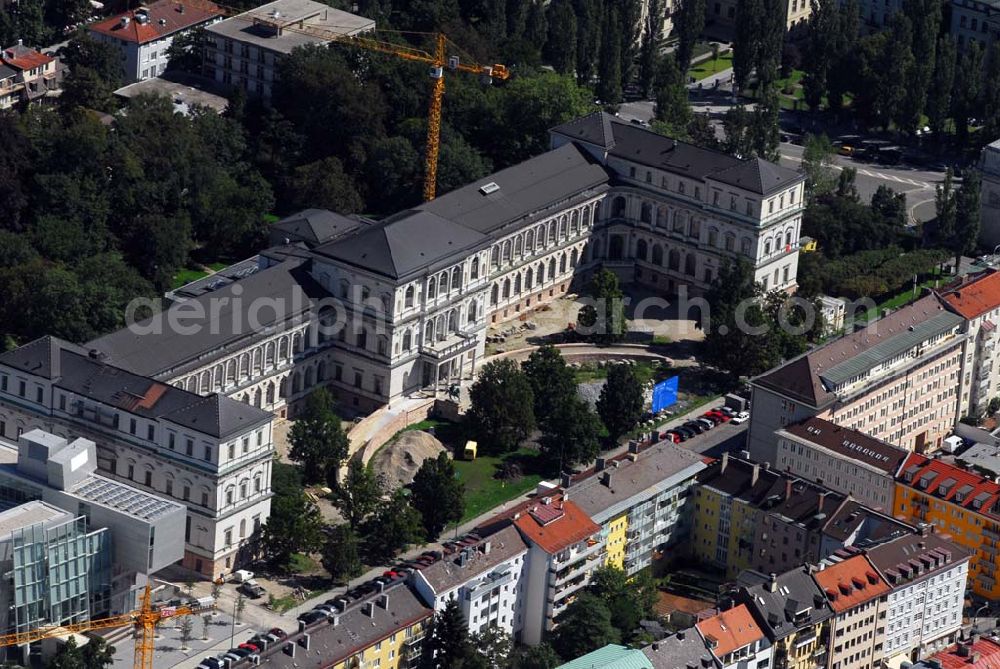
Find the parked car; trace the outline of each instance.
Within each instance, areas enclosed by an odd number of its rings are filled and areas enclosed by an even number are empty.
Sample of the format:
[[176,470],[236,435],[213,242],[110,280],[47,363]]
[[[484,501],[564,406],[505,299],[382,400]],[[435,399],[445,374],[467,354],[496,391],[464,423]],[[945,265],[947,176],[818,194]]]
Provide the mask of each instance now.
[[315,623],[328,617],[327,614],[316,610],[312,610],[307,612],[303,613],[298,616],[297,620],[307,625]]
[[731,416],[725,413],[718,410],[711,410],[706,415],[717,418],[722,422],[728,422],[731,420]]
[[706,430],[704,425],[693,420],[684,423],[683,427],[693,430],[696,434],[700,434]]
[[227,652],[224,657],[227,656],[233,657],[237,659],[242,659],[249,656],[249,655],[253,654],[253,651],[240,647],[236,647],[238,648],[233,648],[228,651]]
[[258,653],[261,649],[261,647],[248,641],[244,643],[239,644],[238,648],[248,650],[253,653]]
[[224,662],[217,657],[211,656],[204,658],[198,666],[199,669],[222,669],[224,666]]
[[722,406],[717,410],[727,415],[731,418],[737,414],[737,411],[727,406]]
[[660,439],[664,441],[669,441],[673,443],[680,443],[681,439],[679,434],[675,432],[671,431],[667,431],[660,435]]
[[740,411],[732,420],[732,424],[741,424],[747,421],[750,417],[749,412],[745,411]]
[[237,590],[251,599],[256,599],[264,595],[266,591],[261,585],[254,580],[250,580],[245,582],[238,586]]
[[270,629],[269,633],[283,639],[288,637],[288,633],[280,628],[275,627]]
[[682,440],[687,440],[691,438],[697,434],[694,430],[683,426],[678,427],[672,429],[682,435]]
[[699,417],[699,420],[707,420],[711,422],[713,426],[716,426],[722,422],[722,419],[715,415],[709,412],[706,412]]
[[695,419],[695,421],[700,423],[705,426],[706,430],[712,429],[716,426],[716,422],[706,417],[702,416]]

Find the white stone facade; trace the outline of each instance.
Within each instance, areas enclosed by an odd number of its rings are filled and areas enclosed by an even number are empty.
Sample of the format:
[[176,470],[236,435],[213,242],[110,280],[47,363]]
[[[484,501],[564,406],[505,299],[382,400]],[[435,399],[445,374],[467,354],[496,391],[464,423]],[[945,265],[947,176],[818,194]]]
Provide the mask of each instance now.
[[898,588],[888,595],[886,606],[887,613],[884,652],[887,659],[906,653],[914,659],[934,653],[951,644],[962,623],[962,614],[968,571],[968,560],[956,563],[950,568],[927,578],[913,582]]

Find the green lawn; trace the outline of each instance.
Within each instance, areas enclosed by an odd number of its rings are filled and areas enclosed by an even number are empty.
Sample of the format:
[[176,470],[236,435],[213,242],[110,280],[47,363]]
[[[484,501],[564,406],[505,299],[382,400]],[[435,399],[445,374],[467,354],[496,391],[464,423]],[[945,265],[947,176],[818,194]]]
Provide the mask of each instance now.
[[710,58],[709,59],[691,67],[688,71],[688,76],[698,81],[702,80],[717,73],[732,67],[732,52],[728,52],[720,55],[718,59],[714,60]]
[[300,553],[293,553],[289,562],[289,569],[292,573],[299,574],[311,573],[319,570],[319,565],[314,559],[307,555]]
[[229,263],[221,262],[214,262],[207,265],[212,270],[217,272],[222,270],[229,266]]
[[874,309],[869,310],[864,320],[871,321],[877,318],[884,309],[889,309],[893,310],[906,305],[918,299],[923,293],[924,288],[933,288],[937,282],[940,286],[941,280],[947,280],[948,277],[938,276],[927,280],[917,285],[916,291],[911,286],[892,297],[887,299],[881,303]]
[[[460,522],[464,523],[490,510],[535,488],[543,477],[535,472],[539,467],[537,466],[538,452],[530,449],[523,449],[502,457],[480,456],[474,461],[454,460],[457,477],[465,484],[465,511]],[[499,465],[509,459],[515,459],[521,462],[524,476],[515,482],[504,482],[494,477]]]
[[175,289],[201,278],[207,276],[207,273],[201,270],[190,268],[184,268],[174,275],[172,285],[172,289]]
[[[670,376],[676,372],[667,365],[661,364],[657,361],[637,360],[632,367],[639,381],[643,384],[651,380],[659,381]],[[595,364],[588,363],[574,369],[575,377],[578,384],[607,378],[608,367],[599,367]],[[664,337],[665,343],[669,343],[669,338]]]

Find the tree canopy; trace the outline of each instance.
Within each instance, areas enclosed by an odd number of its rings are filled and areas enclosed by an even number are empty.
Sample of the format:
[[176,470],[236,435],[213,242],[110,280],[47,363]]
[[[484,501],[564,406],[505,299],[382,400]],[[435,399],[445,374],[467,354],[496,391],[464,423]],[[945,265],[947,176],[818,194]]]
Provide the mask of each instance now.
[[416,473],[411,486],[412,505],[420,514],[423,520],[424,535],[427,540],[436,540],[447,524],[459,521],[464,513],[464,484],[458,480],[453,462],[447,453],[443,452],[436,458],[426,458]]
[[513,451],[534,429],[536,422],[533,408],[534,398],[529,380],[516,363],[507,358],[486,363],[480,371],[476,381],[470,389],[471,406],[467,414],[467,419],[479,444],[488,452],[501,453]]
[[334,401],[327,389],[321,388],[312,392],[308,397],[302,411],[297,418],[289,433],[288,439],[290,446],[288,454],[290,459],[302,464],[307,483],[326,482],[331,475],[335,477],[338,469],[348,454],[349,443],[340,418],[334,410]]

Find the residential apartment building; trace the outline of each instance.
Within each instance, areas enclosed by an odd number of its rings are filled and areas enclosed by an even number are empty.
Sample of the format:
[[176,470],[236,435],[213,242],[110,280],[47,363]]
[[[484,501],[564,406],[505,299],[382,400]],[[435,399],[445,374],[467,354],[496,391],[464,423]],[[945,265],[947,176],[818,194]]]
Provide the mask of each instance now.
[[938,450],[958,418],[960,377],[965,339],[963,318],[944,307],[934,295],[928,295],[857,330],[784,363],[752,380],[753,396],[748,448],[755,461],[776,463],[777,447],[774,431],[815,416],[910,450],[929,453]]
[[437,562],[417,572],[412,580],[413,586],[425,603],[437,612],[442,611],[450,600],[456,600],[468,625],[469,634],[482,631],[491,626],[516,637],[520,635],[522,625],[528,546],[512,524],[476,543],[468,543]]
[[996,327],[1000,320],[1000,273],[992,269],[983,273],[965,276],[961,280],[938,291],[941,300],[946,306],[965,320],[963,329],[966,336],[960,381],[961,392],[959,410],[961,415],[978,415],[984,412],[991,399],[1000,395],[1000,363],[996,362],[1000,337]]
[[380,669],[414,669],[419,665],[425,638],[433,612],[409,586],[400,582],[367,600],[330,616],[328,620],[306,629],[304,637],[291,647],[291,652],[273,653],[262,660],[261,666],[277,669],[356,669],[362,667]]
[[885,638],[883,653],[886,663],[891,665],[896,657],[905,656],[905,661],[914,661],[942,649],[955,641],[962,624],[969,556],[969,552],[937,534],[925,533],[891,541],[865,551],[868,558],[891,588],[886,600]]
[[375,21],[310,0],[274,0],[245,13],[239,14],[207,28],[207,41],[203,65],[205,76],[225,86],[238,87],[250,94],[267,98],[271,97],[280,61],[296,48],[311,45],[327,45],[336,39],[375,30]]
[[826,666],[832,669],[874,669],[882,664],[885,635],[887,596],[891,588],[864,555],[856,554],[844,559],[836,559],[831,563],[820,563],[819,570],[813,576],[819,587],[823,589],[834,615],[830,623],[829,655]]
[[1000,242],[1000,137],[984,147],[981,152],[978,167],[981,176],[980,199],[980,206],[981,224],[979,236],[979,240],[986,248],[995,248]]
[[1000,500],[1000,486],[991,479],[939,460],[931,460],[918,454],[911,454],[903,464],[897,479],[894,513],[901,517],[934,525],[954,543],[968,550],[971,554],[969,562],[969,586],[974,593],[988,599],[1000,599],[1000,586],[997,581],[997,557],[1000,552],[1000,514],[997,505]]
[[269,517],[271,466],[274,451],[271,436],[272,414],[217,394],[201,396],[106,363],[99,352],[47,337],[0,355],[0,437],[12,440],[37,427],[68,440],[80,437],[96,442],[97,467],[103,476],[186,506],[184,566],[208,577],[233,570],[252,533]]
[[150,575],[182,559],[184,555],[183,541],[186,513],[184,506],[97,474],[97,450],[94,441],[79,438],[72,441],[35,429],[20,435],[15,449],[0,443],[0,507],[31,501],[42,501],[72,513],[86,515],[89,525],[109,530],[113,559],[110,610],[115,614],[135,609],[138,595],[147,583]]
[[696,629],[678,630],[673,634],[644,647],[642,651],[654,669],[719,669],[719,664],[712,652],[708,650],[702,638]]
[[856,430],[843,427],[814,416],[800,423],[792,424],[777,431],[778,452],[776,460],[777,469],[804,478],[851,497],[869,508],[891,512],[895,487],[895,475],[908,452]]
[[175,38],[198,28],[205,27],[222,19],[223,11],[210,2],[188,2],[184,0],[158,0],[88,25],[89,34],[98,42],[110,45],[120,54],[123,82],[129,84],[159,76],[165,72],[169,63],[169,50]]
[[590,581],[593,572],[605,562],[601,527],[595,523],[572,501],[554,497],[547,497],[514,516],[513,522],[528,546],[528,569],[525,583],[522,632],[520,641],[529,645],[536,645],[541,641],[544,633],[553,629],[555,619]]
[[[0,512],[0,634],[29,632],[44,626],[83,622],[108,611],[111,591],[112,554],[109,529],[91,527],[85,515],[70,512],[39,500],[29,501]],[[0,647],[0,660],[28,662],[28,649],[26,645],[21,647]]]
[[754,266],[754,277],[768,289],[795,290],[804,188],[803,174],[757,159],[741,160],[653,133],[603,113],[596,113],[551,129],[553,148],[575,143],[605,166],[617,185],[608,196],[592,238],[589,259],[615,271],[623,278],[674,294],[683,285],[697,292],[706,290],[729,259],[744,258]]
[[741,604],[695,624],[695,628],[704,640],[708,648],[723,669],[765,669],[770,666],[772,654],[771,644],[745,605]]
[[926,524],[922,523],[908,524],[890,515],[893,511],[888,510],[884,513],[870,509],[850,498],[840,509],[831,516],[823,527],[819,556],[824,558],[847,546],[866,548],[891,540],[919,533]]
[[824,529],[830,516],[835,514],[847,500],[844,496],[803,480],[724,453],[722,458],[700,474],[694,497],[695,505],[691,549],[696,559],[724,570],[731,579],[748,568],[764,572],[783,572],[809,561],[819,561]]
[[58,94],[64,69],[56,57],[44,54],[37,50],[26,46],[19,39],[16,45],[4,48],[0,52],[0,110],[12,108],[19,105],[40,102],[47,98]]
[[779,574],[766,575],[759,572],[745,572],[739,576],[740,588],[736,598],[747,607],[771,643],[774,669],[813,669],[826,666],[829,636],[829,621],[834,615],[823,592],[813,580],[811,567],[805,566]]
[[913,669],[990,669],[997,666],[1000,661],[1000,642],[992,638],[986,637],[974,632],[957,643],[922,660],[913,664]]
[[564,487],[564,499],[570,499],[601,527],[607,563],[623,569],[630,575],[649,566],[654,558],[667,555],[688,538],[693,510],[691,497],[697,474],[707,467],[703,457],[696,453],[662,441],[641,452],[634,446],[629,453],[615,459],[597,458],[594,472],[581,480]]

